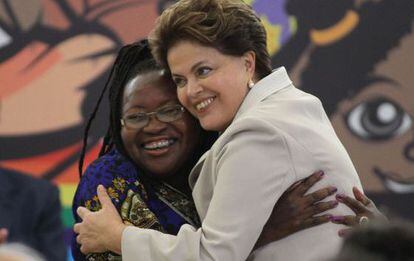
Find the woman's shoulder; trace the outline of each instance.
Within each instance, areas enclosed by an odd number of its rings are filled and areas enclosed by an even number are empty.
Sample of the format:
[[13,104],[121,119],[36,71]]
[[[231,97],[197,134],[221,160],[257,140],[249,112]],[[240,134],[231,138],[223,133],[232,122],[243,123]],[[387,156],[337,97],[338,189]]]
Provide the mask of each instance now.
[[233,121],[227,129],[222,133],[213,146],[211,150],[221,150],[228,147],[232,144],[249,144],[250,147],[255,141],[257,141],[258,136],[262,141],[267,139],[270,141],[274,137],[280,135],[279,131],[268,121],[262,117],[257,117],[254,115],[246,114]]
[[103,185],[107,190],[111,198],[115,201],[114,204],[125,197],[125,192],[139,180],[138,174],[139,176],[138,170],[132,162],[114,149],[92,162],[85,171],[82,176],[76,191],[74,199],[74,206],[84,205],[90,209],[94,209],[94,202],[97,201],[96,190],[98,185]]
[[82,176],[78,186],[78,190],[88,190],[92,188],[96,189],[97,186],[101,184],[105,187],[109,187],[114,185],[114,183],[129,183],[138,180],[138,170],[134,163],[129,159],[125,157],[115,149],[114,149],[92,162],[86,169]]

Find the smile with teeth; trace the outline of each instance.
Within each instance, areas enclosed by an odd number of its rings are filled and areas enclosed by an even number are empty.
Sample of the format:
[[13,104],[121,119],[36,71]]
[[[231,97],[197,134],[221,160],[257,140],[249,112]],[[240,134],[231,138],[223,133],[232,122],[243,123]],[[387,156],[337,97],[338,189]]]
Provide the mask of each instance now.
[[162,139],[164,140],[152,141],[154,142],[144,143],[142,146],[143,148],[147,150],[152,150],[163,149],[169,147],[173,144],[174,144],[176,140],[174,139]]
[[204,109],[214,101],[214,97],[210,98],[209,98],[203,101],[195,106],[198,111],[204,110]]

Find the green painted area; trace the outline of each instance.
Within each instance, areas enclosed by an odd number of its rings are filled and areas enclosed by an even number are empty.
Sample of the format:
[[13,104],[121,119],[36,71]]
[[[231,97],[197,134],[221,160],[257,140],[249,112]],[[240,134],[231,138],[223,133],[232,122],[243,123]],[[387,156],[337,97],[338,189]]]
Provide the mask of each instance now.
[[68,228],[72,227],[74,223],[74,219],[72,214],[72,210],[71,207],[62,207],[61,216],[64,227]]
[[290,30],[292,34],[292,37],[297,31],[297,21],[295,17],[294,16],[290,16],[289,19]]

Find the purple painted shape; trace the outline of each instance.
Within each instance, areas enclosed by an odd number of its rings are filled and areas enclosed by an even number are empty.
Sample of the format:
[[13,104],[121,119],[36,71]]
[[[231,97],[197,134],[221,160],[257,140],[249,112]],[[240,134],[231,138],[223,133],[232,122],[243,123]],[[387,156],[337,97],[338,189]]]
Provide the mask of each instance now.
[[285,6],[286,0],[255,0],[252,5],[253,9],[260,15],[265,15],[268,19],[271,24],[277,24],[281,26],[282,30],[280,42],[283,43],[290,38],[291,34],[290,26],[289,21],[289,17],[285,11]]

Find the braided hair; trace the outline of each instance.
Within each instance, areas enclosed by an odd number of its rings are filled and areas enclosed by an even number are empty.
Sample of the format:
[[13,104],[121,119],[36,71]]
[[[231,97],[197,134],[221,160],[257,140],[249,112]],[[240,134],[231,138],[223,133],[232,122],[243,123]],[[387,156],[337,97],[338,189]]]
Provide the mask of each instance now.
[[[83,147],[81,153],[78,167],[80,177],[82,176],[84,160],[88,141],[88,134],[105,93],[109,88],[109,104],[110,108],[109,117],[109,125],[106,131],[101,148],[99,153],[99,157],[109,152],[112,148],[116,148],[125,158],[130,158],[123,145],[121,134],[121,125],[120,120],[122,116],[121,112],[124,89],[128,82],[137,75],[159,70],[163,69],[156,62],[151,53],[147,40],[142,40],[138,42],[124,46],[119,51],[107,81],[99,97],[94,109],[87,122],[85,129],[83,141]],[[217,138],[217,133],[209,132],[202,130],[200,139],[201,143],[193,154],[192,160],[186,161],[190,164],[195,164],[196,160],[207,150],[208,150]]]

